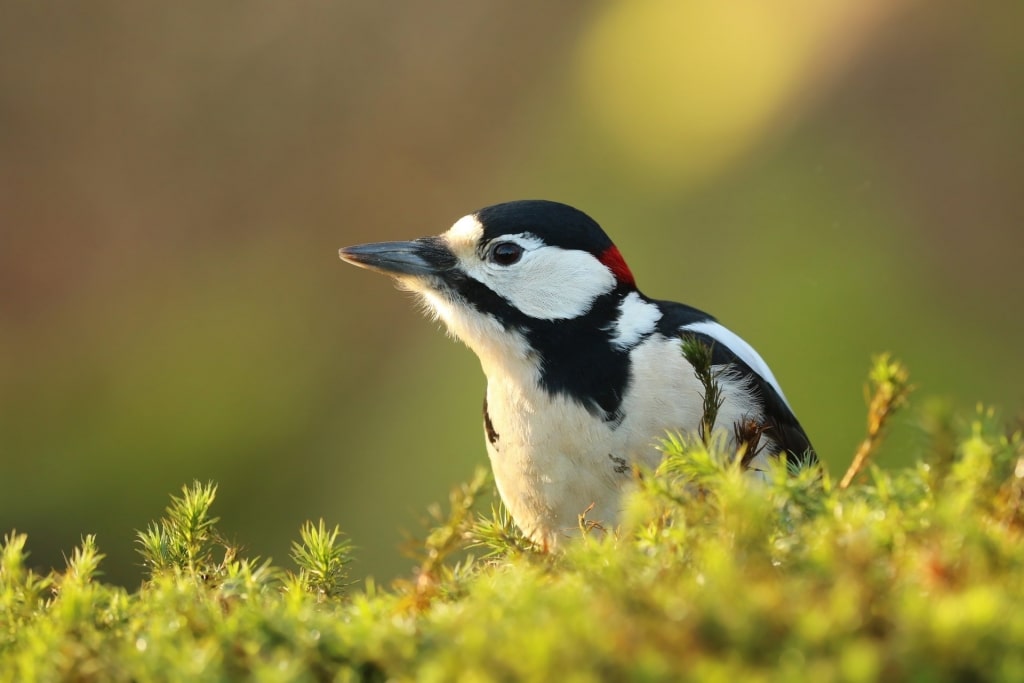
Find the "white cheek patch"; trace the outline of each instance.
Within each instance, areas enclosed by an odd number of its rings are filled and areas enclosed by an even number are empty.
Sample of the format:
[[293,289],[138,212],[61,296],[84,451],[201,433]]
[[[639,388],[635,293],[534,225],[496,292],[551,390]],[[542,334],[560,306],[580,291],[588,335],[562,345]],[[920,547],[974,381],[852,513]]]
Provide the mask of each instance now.
[[687,330],[708,336],[722,344],[749,366],[754,371],[770,384],[785,404],[790,407],[788,401],[773,374],[761,356],[745,341],[733,332],[717,322],[705,321],[684,326],[681,330]]
[[578,317],[588,311],[596,298],[614,289],[616,282],[614,274],[594,256],[584,251],[563,249],[545,245],[541,240],[528,233],[501,236],[497,241],[515,242],[524,248],[524,253],[520,261],[509,266],[501,266],[481,259],[478,249],[483,238],[483,227],[475,216],[469,215],[458,220],[443,236],[449,247],[459,260],[460,267],[466,274],[489,288],[527,316],[545,320],[557,320]]
[[474,254],[466,256],[459,254],[462,268],[468,276],[482,283],[524,314],[533,318],[545,320],[558,320],[575,318],[587,312],[596,298],[614,289],[617,281],[609,269],[589,253],[577,250],[569,250],[544,245],[534,237],[525,234],[503,237],[500,241],[513,241],[524,247],[524,253],[520,261],[509,266],[502,266],[481,260]]
[[621,302],[619,308],[619,316],[612,327],[613,337],[610,342],[619,349],[627,349],[633,347],[642,339],[654,331],[657,323],[663,315],[656,305],[643,300],[637,292],[630,292]]
[[613,290],[616,284],[615,277],[607,267],[587,252],[546,246],[525,253],[521,261],[510,268],[486,264],[480,274],[482,282],[505,298],[515,307],[530,317],[547,320],[571,319],[584,314],[591,308],[595,299]]

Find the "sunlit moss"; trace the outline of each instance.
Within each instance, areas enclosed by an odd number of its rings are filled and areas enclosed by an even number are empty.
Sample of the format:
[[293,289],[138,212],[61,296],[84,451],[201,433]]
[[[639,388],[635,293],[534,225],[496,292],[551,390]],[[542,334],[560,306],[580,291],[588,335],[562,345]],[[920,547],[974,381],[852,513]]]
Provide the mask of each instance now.
[[557,554],[542,553],[517,532],[502,509],[476,513],[474,504],[489,485],[483,472],[453,490],[447,507],[432,510],[433,523],[415,552],[416,575],[385,590],[371,582],[359,589],[345,584],[345,568],[353,550],[337,528],[307,523],[293,547],[294,572],[248,557],[222,540],[211,512],[217,487],[197,482],[172,499],[164,517],[138,536],[149,577],[135,593],[100,582],[102,553],[90,535],[69,555],[66,570],[42,576],[28,568],[25,536],[11,532],[0,547],[0,680],[399,680],[988,680],[1019,680],[1024,671],[1024,553],[1021,518],[1024,441],[990,410],[981,410],[963,431],[945,435],[956,447],[935,455],[947,461],[948,475],[938,477],[929,462],[891,471],[869,463],[847,488],[813,466],[791,473],[780,463],[762,483],[744,475],[741,459],[701,440],[669,439],[665,460],[657,471],[638,471],[621,527],[582,535]]

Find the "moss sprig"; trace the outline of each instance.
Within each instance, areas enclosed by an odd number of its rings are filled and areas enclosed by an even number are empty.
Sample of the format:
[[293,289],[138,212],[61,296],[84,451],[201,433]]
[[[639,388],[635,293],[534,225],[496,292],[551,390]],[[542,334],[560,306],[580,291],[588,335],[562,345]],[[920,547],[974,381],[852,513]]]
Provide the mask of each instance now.
[[881,443],[883,431],[893,414],[904,405],[912,388],[909,382],[909,373],[903,364],[892,358],[890,354],[884,353],[875,357],[869,375],[869,384],[865,388],[865,392],[868,397],[867,434],[859,446],[850,465],[839,484],[840,489],[846,489],[851,485],[854,479],[864,468]]
[[[437,595],[443,592],[443,578],[453,576],[452,569],[445,564],[450,557],[461,554],[473,541],[472,531],[475,520],[472,510],[491,478],[490,472],[482,467],[478,467],[469,481],[459,485],[450,491],[448,513],[444,512],[440,505],[431,505],[427,511],[433,526],[422,541],[414,541],[406,545],[406,553],[417,562],[415,582],[399,580],[396,586],[410,597],[408,606],[415,610],[425,609]],[[465,564],[458,568],[464,570]]]
[[348,585],[347,565],[351,562],[352,546],[350,539],[344,537],[339,526],[329,530],[322,518],[318,523],[306,522],[300,530],[300,541],[293,542],[291,556],[299,568],[297,579],[300,586],[317,597],[320,602],[343,595]]
[[510,513],[503,503],[498,500],[491,504],[489,515],[479,514],[469,532],[467,547],[471,549],[484,549],[483,558],[491,560],[541,552],[539,548],[523,534],[515,524]]
[[681,347],[683,355],[693,368],[694,374],[703,388],[702,399],[702,416],[698,429],[698,434],[706,446],[710,444],[717,419],[718,413],[724,401],[724,397],[718,380],[717,373],[713,368],[713,345],[697,335],[683,334]]
[[216,496],[217,486],[211,482],[204,484],[195,480],[192,485],[182,487],[182,496],[173,496],[163,518],[137,534],[138,550],[152,575],[159,572],[176,570],[205,578],[215,573],[217,567],[212,554],[218,546],[226,548],[226,556],[232,552],[215,532],[215,525],[220,519],[209,514]]

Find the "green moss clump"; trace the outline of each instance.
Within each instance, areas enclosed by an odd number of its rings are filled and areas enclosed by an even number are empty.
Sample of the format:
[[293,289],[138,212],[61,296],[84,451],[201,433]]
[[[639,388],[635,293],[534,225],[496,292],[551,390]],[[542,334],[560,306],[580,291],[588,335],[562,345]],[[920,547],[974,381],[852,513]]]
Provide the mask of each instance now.
[[[294,571],[244,557],[218,536],[210,511],[217,491],[212,484],[195,484],[173,499],[165,517],[138,535],[148,577],[135,593],[99,581],[102,556],[90,535],[73,551],[64,570],[43,577],[26,568],[26,537],[11,531],[0,548],[0,681],[277,680],[834,680],[1024,680],[1024,443],[1019,433],[1007,433],[991,411],[979,411],[958,434],[938,420],[934,453],[914,467],[888,472],[863,459],[841,482],[814,467],[787,473],[782,464],[762,483],[744,475],[741,458],[716,452],[714,441],[671,439],[658,471],[638,472],[621,527],[612,531],[581,514],[581,537],[556,555],[541,553],[520,535],[500,507],[483,516],[472,505],[489,483],[483,472],[452,493],[447,514],[435,509],[436,524],[418,550],[416,575],[387,588],[350,586],[345,571],[352,547],[338,529],[307,523],[293,549]],[[885,424],[869,429],[871,454]],[[895,378],[892,374],[875,381],[875,392]]]

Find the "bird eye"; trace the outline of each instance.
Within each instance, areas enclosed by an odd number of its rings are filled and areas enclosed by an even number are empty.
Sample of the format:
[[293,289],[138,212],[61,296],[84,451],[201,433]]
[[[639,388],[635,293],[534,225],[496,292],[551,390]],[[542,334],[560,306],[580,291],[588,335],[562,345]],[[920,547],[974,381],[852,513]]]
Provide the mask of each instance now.
[[507,266],[511,265],[519,261],[524,251],[523,247],[513,242],[500,242],[492,247],[490,251],[490,260],[498,265]]

